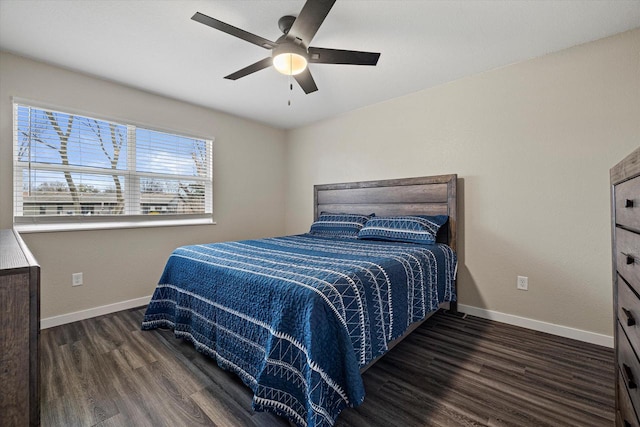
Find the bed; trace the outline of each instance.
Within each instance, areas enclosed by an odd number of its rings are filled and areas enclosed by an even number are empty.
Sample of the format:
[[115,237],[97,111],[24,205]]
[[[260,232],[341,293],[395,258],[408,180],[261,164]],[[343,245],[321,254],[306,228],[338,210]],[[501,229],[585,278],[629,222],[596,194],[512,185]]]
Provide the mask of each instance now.
[[[456,174],[426,177],[321,185],[314,186],[314,222],[309,233],[264,239],[179,247],[172,253],[143,319],[142,328],[146,330],[160,327],[173,329],[176,337],[190,341],[198,350],[216,360],[219,366],[235,373],[254,391],[253,406],[256,411],[269,411],[287,418],[295,425],[313,427],[332,426],[342,409],[362,404],[365,394],[361,373],[442,306],[455,309],[456,237],[457,233]],[[387,216],[425,215],[446,220],[428,244],[381,239],[377,234],[366,240],[364,232],[379,229],[365,224],[382,223]],[[354,217],[365,217],[359,225],[360,234],[326,234],[320,227],[326,212],[349,213]]]

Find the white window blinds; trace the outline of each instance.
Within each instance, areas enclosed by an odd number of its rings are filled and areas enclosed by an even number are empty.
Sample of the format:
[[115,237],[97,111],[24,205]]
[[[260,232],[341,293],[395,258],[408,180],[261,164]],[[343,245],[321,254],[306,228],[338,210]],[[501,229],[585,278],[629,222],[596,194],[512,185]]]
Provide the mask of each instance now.
[[153,130],[126,123],[121,123],[21,104],[14,102],[14,218],[16,223],[38,223],[92,221],[116,221],[133,218],[152,221],[161,218],[210,218],[212,213],[212,140],[204,139]]

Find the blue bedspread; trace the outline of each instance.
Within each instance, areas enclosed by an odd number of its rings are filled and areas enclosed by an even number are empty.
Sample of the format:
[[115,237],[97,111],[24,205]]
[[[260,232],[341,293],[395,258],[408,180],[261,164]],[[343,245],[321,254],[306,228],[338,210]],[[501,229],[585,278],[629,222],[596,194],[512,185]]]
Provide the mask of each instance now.
[[423,318],[441,302],[455,300],[456,255],[447,245],[425,245],[330,238],[305,234],[301,235],[245,241],[188,246],[176,249],[170,257],[144,317],[142,328],[146,330],[161,327],[173,328],[176,336],[191,341],[197,349],[215,359],[220,366],[236,373],[254,392],[253,409],[274,412],[291,420],[299,426],[332,426],[344,407],[360,405],[366,395],[359,369],[387,350],[387,343],[403,334],[410,324]]

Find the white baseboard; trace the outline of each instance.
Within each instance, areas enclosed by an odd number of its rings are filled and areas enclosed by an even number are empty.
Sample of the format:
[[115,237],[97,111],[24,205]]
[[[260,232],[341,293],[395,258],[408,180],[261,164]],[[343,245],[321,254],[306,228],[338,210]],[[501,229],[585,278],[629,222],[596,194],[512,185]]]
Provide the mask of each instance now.
[[147,296],[111,304],[106,305],[84,310],[56,316],[41,319],[40,324],[40,329],[45,329],[77,321],[95,317],[137,307],[143,306],[148,304],[151,298],[151,295]]
[[534,330],[568,338],[590,343],[606,347],[613,348],[614,342],[614,338],[610,336],[545,322],[532,319],[466,305],[458,304],[458,311],[474,316]]
[[[613,348],[613,337],[605,335],[532,319],[466,305],[458,304],[458,310],[469,315],[513,325],[568,338],[574,339],[602,346]],[[152,295],[147,296],[70,313],[41,319],[39,328],[44,329],[116,312],[149,304]]]

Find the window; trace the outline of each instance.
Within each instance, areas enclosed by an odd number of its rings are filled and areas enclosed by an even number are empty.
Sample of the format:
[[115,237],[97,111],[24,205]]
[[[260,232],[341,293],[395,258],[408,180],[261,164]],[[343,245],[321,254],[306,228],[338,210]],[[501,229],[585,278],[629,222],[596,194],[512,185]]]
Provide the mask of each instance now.
[[164,132],[134,125],[36,107],[14,102],[14,222],[18,227],[22,224],[108,224],[115,226],[145,223],[158,225],[158,222],[172,223],[176,220],[186,222],[201,219],[212,221],[212,140]]

